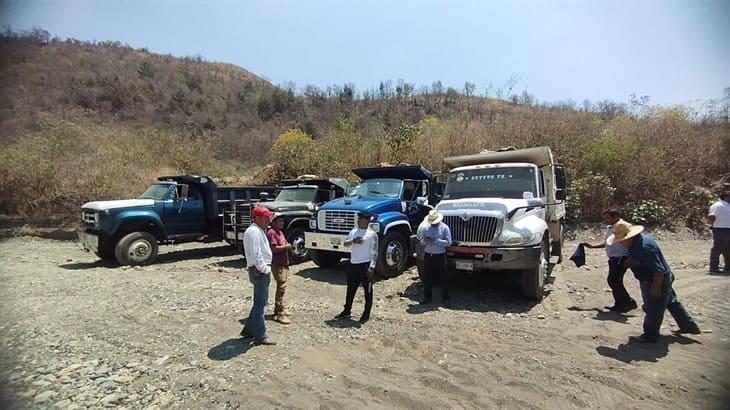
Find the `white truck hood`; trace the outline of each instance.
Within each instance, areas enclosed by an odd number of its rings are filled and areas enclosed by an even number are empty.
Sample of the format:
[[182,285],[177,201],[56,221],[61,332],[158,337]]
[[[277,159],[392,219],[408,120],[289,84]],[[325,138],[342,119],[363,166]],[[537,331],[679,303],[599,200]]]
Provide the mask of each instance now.
[[127,200],[96,201],[85,203],[82,207],[82,209],[89,209],[99,211],[103,211],[116,208],[130,207],[147,206],[152,206],[156,202],[152,199],[129,199]]
[[455,215],[460,216],[466,214],[488,216],[500,218],[504,218],[507,213],[516,208],[528,205],[528,201],[524,199],[490,198],[462,198],[464,199],[446,200],[441,201],[435,208],[444,215]]

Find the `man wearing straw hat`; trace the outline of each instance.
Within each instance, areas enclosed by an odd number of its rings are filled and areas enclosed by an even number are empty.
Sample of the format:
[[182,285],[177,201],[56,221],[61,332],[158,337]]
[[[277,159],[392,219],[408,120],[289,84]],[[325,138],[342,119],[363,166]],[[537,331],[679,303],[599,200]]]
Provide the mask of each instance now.
[[643,233],[644,227],[640,225],[632,225],[624,221],[618,221],[613,228],[613,234],[606,239],[608,246],[619,241],[628,248],[629,258],[625,263],[630,267],[639,281],[644,305],[645,316],[643,326],[643,334],[638,337],[638,341],[652,343],[658,340],[665,310],[668,310],[677,323],[679,329],[673,332],[677,334],[697,334],[701,333],[697,324],[679,301],[672,286],[674,275],[656,242],[650,234]]
[[446,275],[446,259],[445,261],[446,248],[451,245],[452,241],[450,229],[447,225],[442,222],[444,216],[436,210],[431,210],[419,227],[417,231],[417,237],[424,251],[423,275],[424,297],[420,304],[432,303],[432,288],[435,278],[440,277],[442,293],[442,304],[447,307],[450,305],[449,288],[449,281]]

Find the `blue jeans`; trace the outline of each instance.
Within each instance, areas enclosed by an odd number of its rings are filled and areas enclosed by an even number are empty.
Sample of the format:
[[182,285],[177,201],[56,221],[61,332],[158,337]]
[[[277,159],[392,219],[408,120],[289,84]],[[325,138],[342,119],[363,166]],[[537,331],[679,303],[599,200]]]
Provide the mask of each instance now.
[[650,294],[651,285],[651,281],[640,281],[640,287],[644,305],[645,317],[643,325],[644,335],[648,338],[654,340],[658,339],[665,311],[668,310],[681,330],[690,330],[699,329],[697,324],[679,301],[675,292],[672,287],[674,276],[671,272],[665,276],[661,286],[661,295],[657,298],[652,298]]
[[267,334],[264,315],[264,310],[268,300],[268,290],[271,278],[271,274],[259,275],[254,275],[249,272],[249,278],[253,286],[253,304],[248,318],[246,324],[246,329],[255,339],[260,340],[267,338]]

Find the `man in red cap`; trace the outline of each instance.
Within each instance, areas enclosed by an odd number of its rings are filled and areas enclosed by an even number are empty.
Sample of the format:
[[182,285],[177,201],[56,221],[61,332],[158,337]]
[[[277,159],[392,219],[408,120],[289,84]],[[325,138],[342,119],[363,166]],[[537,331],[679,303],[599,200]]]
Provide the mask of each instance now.
[[241,337],[254,337],[254,345],[274,345],[277,343],[268,339],[264,315],[264,310],[268,297],[268,290],[271,278],[271,272],[272,252],[265,231],[269,224],[269,219],[274,213],[261,205],[253,208],[252,215],[253,222],[245,231],[243,240],[245,257],[250,280],[254,287],[253,298],[253,304],[249,316],[241,333]]

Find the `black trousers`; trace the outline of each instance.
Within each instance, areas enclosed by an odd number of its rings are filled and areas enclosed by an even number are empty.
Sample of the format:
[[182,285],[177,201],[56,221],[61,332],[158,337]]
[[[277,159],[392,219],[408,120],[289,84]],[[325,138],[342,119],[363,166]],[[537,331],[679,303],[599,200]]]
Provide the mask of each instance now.
[[724,271],[730,271],[730,228],[712,228],[713,244],[710,253],[710,270],[719,270],[719,265],[720,255],[722,255],[724,259]]
[[366,262],[367,263],[355,264],[349,263],[347,274],[347,290],[345,306],[346,311],[350,312],[352,307],[353,301],[358,288],[362,284],[365,294],[365,307],[363,315],[369,316],[372,307],[373,297],[373,293],[372,280],[366,276],[370,263]]
[[623,281],[627,268],[622,265],[625,258],[617,257],[611,257],[608,261],[609,270],[607,280],[608,284],[612,291],[615,302],[615,306],[624,306],[633,301],[633,300],[625,288]]
[[423,274],[424,298],[427,299],[432,299],[432,290],[434,281],[438,278],[440,281],[442,292],[442,299],[449,299],[449,280],[447,274],[445,254],[434,254],[424,253]]

